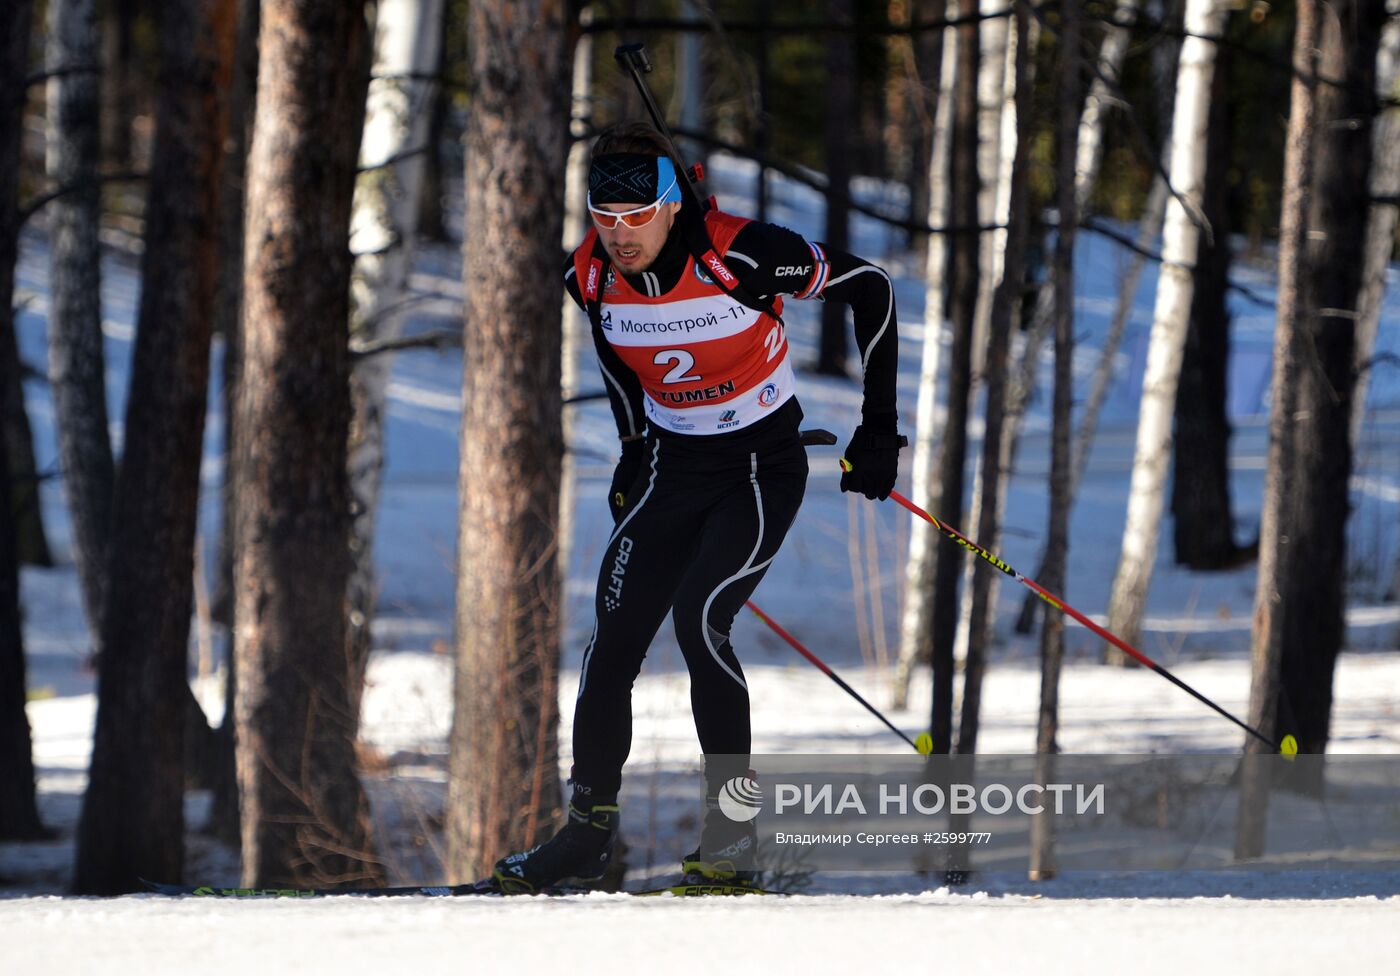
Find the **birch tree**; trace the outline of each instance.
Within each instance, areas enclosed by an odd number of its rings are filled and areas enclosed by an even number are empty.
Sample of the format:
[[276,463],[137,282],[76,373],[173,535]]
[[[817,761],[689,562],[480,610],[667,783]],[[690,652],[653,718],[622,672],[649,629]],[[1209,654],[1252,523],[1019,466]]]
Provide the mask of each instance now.
[[454,702],[450,747],[447,825],[449,875],[466,881],[481,876],[501,853],[529,846],[550,832],[560,805],[557,744],[560,581],[556,564],[561,438],[559,288],[540,285],[558,281],[569,92],[565,5],[557,0],[476,0],[469,10],[469,48],[473,101],[465,139],[468,236],[464,248],[465,314]]
[[[415,250],[424,158],[438,69],[443,0],[379,0],[375,34],[375,50],[360,151],[360,169],[351,222],[351,248],[356,255],[351,281],[352,312],[349,325],[352,347],[365,349],[392,343],[400,335],[411,303],[409,281]],[[352,417],[348,450],[352,512],[351,552],[353,563],[349,584],[348,657],[350,664],[351,709],[356,720],[371,648],[377,586],[374,568],[374,539],[385,459],[384,431],[388,383],[394,360],[392,350],[359,357],[351,375]]]
[[[1129,643],[1137,644],[1156,555],[1166,481],[1170,465],[1173,415],[1193,288],[1193,270],[1197,255],[1210,95],[1215,53],[1214,38],[1222,33],[1228,8],[1219,0],[1187,0],[1185,19],[1187,36],[1181,48],[1168,171],[1174,194],[1168,201],[1163,234],[1163,250],[1140,405],[1135,452],[1125,530],[1109,606],[1109,628]],[[1121,651],[1105,645],[1107,658],[1119,664],[1128,661]]]
[[107,414],[102,325],[99,232],[101,193],[98,176],[100,146],[98,64],[99,27],[95,0],[50,0],[46,60],[51,69],[70,69],[54,75],[47,83],[46,164],[49,183],[56,188],[70,187],[72,191],[49,202],[50,254],[49,383],[53,394],[59,459],[72,527],[72,551],[90,632],[95,634],[101,626],[102,589],[108,525],[115,474]]
[[[980,0],[979,12],[983,19],[979,26],[978,129],[977,167],[979,180],[977,199],[977,220],[981,227],[1005,225],[1009,166],[1004,165],[1012,155],[1003,147],[1003,118],[1007,97],[1007,64],[1010,3],[1006,0]],[[1008,231],[998,229],[978,233],[979,279],[972,348],[972,370],[977,386],[983,380],[993,297],[1001,278]]]
[[[934,438],[938,417],[938,382],[941,370],[945,321],[945,297],[947,253],[946,235],[932,234],[926,249],[924,334],[914,429],[911,494],[914,501],[929,511],[937,511],[935,472],[937,457]],[[931,637],[932,583],[940,535],[929,523],[917,518],[911,521],[900,642],[893,692],[896,708],[907,707],[908,689],[914,667],[929,660]],[[946,27],[942,32],[937,101],[928,172],[929,226],[943,227],[948,221],[948,169],[953,87],[956,64],[956,30]]]
[[101,623],[96,725],[89,775],[78,830],[72,886],[77,894],[112,894],[141,889],[140,878],[179,878],[183,869],[185,728],[191,697],[186,677],[195,538],[213,312],[219,164],[224,133],[223,97],[231,61],[234,0],[171,0],[159,9],[159,45],[163,63],[147,206],[141,296],[126,413],[123,458],[115,489]]
[[235,646],[238,681],[236,741],[242,817],[242,883],[312,886],[371,884],[383,878],[370,833],[367,798],[357,777],[346,628],[351,520],[347,457],[350,416],[348,322],[351,263],[348,236],[371,53],[364,4],[339,0],[267,0],[262,4],[256,117],[249,161],[241,379],[238,409]]

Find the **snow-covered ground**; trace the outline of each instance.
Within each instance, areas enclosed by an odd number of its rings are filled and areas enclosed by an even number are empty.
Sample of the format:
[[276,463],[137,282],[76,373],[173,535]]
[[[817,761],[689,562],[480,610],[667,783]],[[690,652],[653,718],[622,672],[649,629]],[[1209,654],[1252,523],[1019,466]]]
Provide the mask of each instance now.
[[[44,482],[43,508],[59,567],[25,571],[23,586],[36,761],[44,820],[62,832],[52,843],[0,845],[0,972],[89,970],[97,959],[116,972],[297,964],[336,973],[503,963],[526,971],[556,965],[697,969],[735,964],[782,970],[852,967],[1000,972],[1033,964],[1043,970],[1311,972],[1323,964],[1351,972],[1392,971],[1400,939],[1400,878],[1393,874],[1203,872],[1065,877],[1032,885],[1023,876],[982,875],[952,893],[919,876],[816,875],[806,897],[717,903],[599,896],[566,899],[222,904],[138,896],[106,901],[62,898],[90,748],[95,701],[60,485]],[[383,759],[366,778],[393,883],[440,882],[450,670],[460,357],[418,351],[398,357],[391,386],[387,474],[377,550],[382,606],[365,704],[365,745]],[[917,675],[907,711],[888,708],[908,519],[898,508],[840,494],[833,450],[815,450],[804,511],[754,599],[912,735],[927,726],[929,678]],[[1400,607],[1380,601],[1395,563],[1400,509],[1400,368],[1383,359],[1374,372],[1353,494],[1348,648],[1338,667],[1332,750],[1341,754],[1400,752]],[[1061,697],[1063,752],[1190,752],[1239,750],[1239,731],[1152,673],[1100,667],[1097,641],[1072,627]],[[622,803],[634,880],[663,875],[694,838],[695,810],[663,786],[698,760],[685,674],[674,639],[663,627],[636,688],[634,746]],[[1236,714],[1246,711],[1253,566],[1214,575],[1180,571],[1161,548],[1142,650]],[[756,753],[881,753],[901,748],[885,728],[746,614],[733,633],[752,688]],[[1147,270],[1072,525],[1068,599],[1090,615],[1104,612],[1122,527],[1155,270]],[[605,404],[578,406],[572,448],[579,476],[560,700],[568,727],[582,645],[590,628],[593,579],[608,520],[602,503],[616,442]],[[1234,500],[1240,541],[1256,533],[1264,469],[1271,312],[1236,294],[1231,403]],[[997,648],[983,697],[983,752],[1030,753],[1040,690],[1035,641],[1010,632],[1024,590],[1001,587]],[[1044,531],[1049,425],[1044,395],[1034,404],[1011,492],[1002,556],[1033,573]],[[900,306],[902,423],[911,428],[924,329],[921,271],[886,228],[857,216],[853,246],[894,273]],[[1085,381],[1095,363],[1125,256],[1102,237],[1083,235],[1079,249],[1077,376]],[[139,283],[131,260],[109,257],[104,284],[111,417],[118,445]],[[19,340],[27,362],[45,362],[47,248],[34,229],[22,241]],[[413,285],[448,297],[419,307],[409,331],[452,326],[460,286],[458,253],[443,247],[422,254]],[[843,445],[859,413],[856,386],[806,375],[798,382],[808,424],[834,430]],[[237,881],[235,856],[198,833],[209,798],[196,792],[189,797],[188,879],[221,884]],[[218,392],[212,391],[201,538],[211,550],[217,539],[221,428]],[[822,223],[818,196],[774,178],[775,220],[816,236]],[[56,466],[48,389],[32,382],[26,389],[41,471]],[[722,203],[743,213],[753,171],[744,163],[712,159]],[[816,308],[794,302],[786,318],[798,363],[815,359]],[[1400,274],[1392,267],[1379,352],[1400,353]],[[577,362],[582,391],[601,387],[588,343]],[[1236,274],[1271,300],[1270,274],[1242,264]],[[217,673],[198,687],[216,722],[221,706]]]

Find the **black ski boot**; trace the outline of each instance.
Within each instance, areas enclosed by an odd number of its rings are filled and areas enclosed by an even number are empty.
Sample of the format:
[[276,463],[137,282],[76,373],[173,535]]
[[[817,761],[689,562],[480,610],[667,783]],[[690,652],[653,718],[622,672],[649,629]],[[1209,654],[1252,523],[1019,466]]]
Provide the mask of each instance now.
[[492,878],[504,894],[536,894],[561,885],[585,884],[602,878],[610,860],[617,831],[618,805],[597,805],[585,810],[570,803],[568,822],[552,839],[528,850],[506,856],[495,863]]
[[754,821],[736,822],[726,815],[715,800],[707,800],[707,810],[702,829],[699,847],[682,859],[682,870],[686,884],[721,884],[758,887],[761,883],[761,874],[757,866],[757,833]]

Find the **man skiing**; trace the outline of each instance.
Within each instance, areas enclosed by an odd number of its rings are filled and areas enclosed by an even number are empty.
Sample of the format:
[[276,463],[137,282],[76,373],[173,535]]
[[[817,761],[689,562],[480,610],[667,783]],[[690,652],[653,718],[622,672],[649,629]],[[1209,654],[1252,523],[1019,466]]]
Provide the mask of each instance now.
[[863,415],[844,454],[852,468],[841,476],[841,489],[884,500],[895,486],[899,445],[896,402],[897,346],[895,300],[887,273],[863,259],[813,243],[787,229],[699,207],[680,185],[686,178],[659,132],[644,123],[627,123],[605,131],[592,148],[588,203],[594,226],[564,267],[566,289],[587,314],[622,446],[608,496],[615,527],[604,552],[596,590],[594,630],[583,657],[573,729],[572,791],[566,824],[550,841],[497,861],[492,877],[505,892],[536,892],[564,882],[596,880],[607,867],[618,825],[618,796],[631,739],[631,690],[653,637],[669,611],[690,676],[693,715],[704,756],[708,803],[698,847],[681,861],[688,882],[751,883],[755,877],[755,826],[729,820],[715,802],[726,781],[745,774],[751,749],[749,695],[739,660],[729,640],[731,624],[778,552],[803,498],[809,466],[798,433],[802,416],[781,315],[783,295],[850,305],[863,369]]

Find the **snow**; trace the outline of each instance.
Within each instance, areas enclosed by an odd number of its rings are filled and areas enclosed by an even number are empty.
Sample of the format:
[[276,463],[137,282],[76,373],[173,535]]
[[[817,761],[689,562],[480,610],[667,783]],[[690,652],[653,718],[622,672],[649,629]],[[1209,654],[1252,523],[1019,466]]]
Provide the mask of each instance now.
[[[929,890],[936,880],[912,875],[818,875],[802,897],[703,901],[617,897],[227,903],[138,896],[107,900],[63,898],[90,749],[95,700],[61,490],[53,478],[41,490],[57,568],[24,571],[25,630],[41,814],[60,836],[42,844],[0,844],[0,972],[86,972],[98,960],[112,972],[243,969],[297,962],[322,971],[373,972],[503,962],[522,972],[572,964],[632,970],[666,961],[686,971],[730,963],[777,969],[1004,972],[1031,964],[1048,973],[1085,970],[1310,972],[1325,964],[1363,973],[1392,969],[1400,941],[1400,877],[1390,873],[1200,871],[1122,875],[1075,875],[1033,885],[1023,874],[978,874],[967,888]],[[416,351],[398,357],[389,389],[388,461],[376,551],[382,591],[363,717],[365,750],[380,760],[365,778],[392,884],[440,883],[450,689],[460,356]],[[838,493],[834,451],[815,450],[805,507],[754,599],[913,737],[926,726],[928,673],[917,673],[907,711],[890,708],[888,656],[896,651],[907,515]],[[1400,369],[1384,358],[1375,367],[1353,489],[1348,646],[1338,665],[1332,751],[1389,754],[1400,750],[1400,607],[1381,601],[1395,563],[1400,496]],[[1092,635],[1072,626],[1061,695],[1063,752],[1237,752],[1240,732],[1149,671],[1103,668]],[[635,885],[666,874],[693,838],[696,812],[666,784],[697,763],[686,676],[673,636],[663,627],[634,692],[635,740],[622,801]],[[1141,650],[1235,714],[1246,711],[1253,566],[1207,576],[1177,569],[1161,547]],[[733,631],[753,695],[755,753],[882,753],[902,748],[888,730],[746,614]],[[1122,529],[1156,270],[1146,271],[1071,528],[1069,601],[1102,619]],[[609,521],[603,507],[616,441],[605,403],[576,407],[577,533],[568,574],[561,708],[568,729],[582,647],[590,629],[593,579]],[[1256,532],[1264,469],[1271,313],[1236,292],[1231,374],[1232,466],[1238,540]],[[1010,632],[1024,591],[1008,583],[1000,588],[997,648],[984,685],[982,751],[1032,752],[1039,693],[1036,641]],[[922,341],[936,333],[922,322],[923,281],[897,234],[862,216],[853,218],[854,249],[891,269],[900,306],[901,398],[906,429],[912,424]],[[1046,523],[1047,396],[1033,404],[1010,497],[1002,557],[1033,573]],[[1084,382],[1096,361],[1124,257],[1106,238],[1085,233],[1079,243],[1077,379]],[[109,254],[103,283],[113,439],[119,443],[139,281],[131,259]],[[22,239],[18,338],[27,362],[45,362],[47,248],[40,227]],[[421,253],[412,286],[440,297],[418,307],[408,333],[455,326],[460,255],[441,246]],[[829,428],[844,442],[859,413],[856,386],[803,374],[798,382],[807,425]],[[200,833],[209,797],[195,791],[188,799],[187,878],[207,883],[236,883],[237,857]],[[222,402],[212,389],[200,535],[210,557],[217,540]],[[821,232],[819,195],[773,176],[774,219],[814,236]],[[41,471],[56,466],[51,398],[42,382],[25,387]],[[744,212],[754,167],[719,156],[710,161],[723,205]],[[786,317],[798,365],[815,360],[816,307],[793,302]],[[1400,353],[1400,273],[1392,266],[1378,353]],[[1255,294],[1273,300],[1269,269],[1241,263],[1237,273]],[[214,722],[223,709],[217,672],[196,686]],[[857,193],[894,209],[896,190],[859,180]],[[587,343],[578,362],[583,390],[601,386]]]

